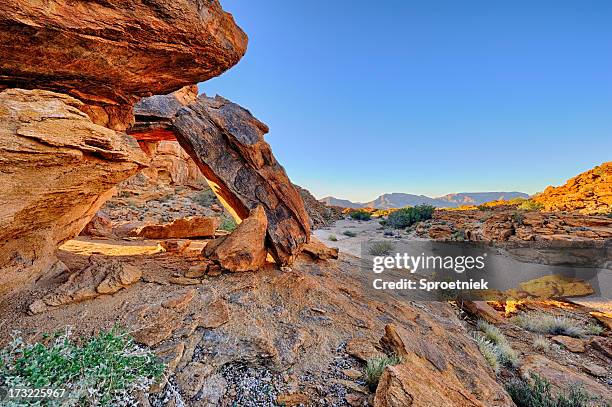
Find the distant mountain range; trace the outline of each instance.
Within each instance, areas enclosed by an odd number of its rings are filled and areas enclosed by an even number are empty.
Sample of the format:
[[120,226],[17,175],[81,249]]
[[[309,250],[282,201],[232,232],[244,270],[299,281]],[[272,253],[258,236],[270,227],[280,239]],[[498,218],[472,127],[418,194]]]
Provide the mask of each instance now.
[[463,193],[449,194],[439,197],[434,198],[423,195],[418,195],[402,193],[394,193],[384,194],[372,201],[364,203],[354,202],[329,196],[319,200],[327,205],[344,207],[349,208],[356,208],[371,207],[379,209],[401,208],[407,206],[413,206],[422,204],[426,204],[438,207],[456,207],[464,205],[479,205],[486,202],[497,200],[508,200],[516,198],[529,198],[528,194],[520,192],[474,192],[472,193]]

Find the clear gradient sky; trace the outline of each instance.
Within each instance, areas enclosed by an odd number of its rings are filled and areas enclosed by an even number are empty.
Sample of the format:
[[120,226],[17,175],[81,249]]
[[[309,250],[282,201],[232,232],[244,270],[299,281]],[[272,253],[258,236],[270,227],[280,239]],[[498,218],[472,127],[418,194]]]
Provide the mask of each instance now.
[[294,182],[307,188],[319,198],[328,195],[366,202],[385,192],[403,192],[435,196],[456,192],[517,190],[533,194],[551,184],[555,185],[602,162],[612,160],[612,1],[602,0],[425,1],[305,0],[221,0],[224,9],[230,12],[250,38],[247,53],[238,65],[219,77],[199,85],[208,95],[219,94],[245,107],[271,127],[266,139]]

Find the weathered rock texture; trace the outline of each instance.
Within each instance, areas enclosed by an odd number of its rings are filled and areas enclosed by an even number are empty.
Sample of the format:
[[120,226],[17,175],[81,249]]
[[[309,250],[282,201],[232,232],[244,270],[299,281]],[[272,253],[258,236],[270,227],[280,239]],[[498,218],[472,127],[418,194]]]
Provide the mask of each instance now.
[[0,87],[40,88],[67,93],[86,102],[87,106],[81,106],[97,124],[120,130],[127,128],[132,122],[132,105],[139,97],[165,93],[217,76],[237,63],[246,50],[247,37],[234,22],[231,15],[224,12],[217,0],[203,1],[181,0],[71,1],[29,2],[10,0],[3,2],[0,12]]
[[268,132],[268,127],[253,117],[249,111],[221,97],[211,98],[200,96],[197,101],[180,110],[175,117],[173,124],[179,143],[192,156],[222,202],[231,208],[237,217],[241,219],[248,217],[250,210],[262,204],[268,221],[267,232],[268,247],[273,258],[280,264],[289,264],[309,238],[310,232],[309,221],[301,197],[289,180],[282,166],[276,161],[268,144],[262,136]]
[[536,195],[533,200],[543,205],[545,210],[564,211],[573,211],[577,210],[586,214],[603,214],[612,213],[612,162],[606,162],[601,165],[574,177],[567,181],[564,185],[557,187],[548,186],[541,194]]
[[194,216],[193,217],[181,218],[166,224],[152,225],[147,225],[134,232],[136,236],[151,239],[187,238],[194,237],[214,237],[215,232],[219,225],[219,218]]
[[259,206],[251,211],[249,217],[243,220],[231,234],[219,238],[214,241],[208,243],[204,250],[204,254],[212,260],[218,262],[221,267],[231,271],[256,271],[264,265],[267,254],[265,246],[267,223],[266,215],[262,207]]
[[41,271],[52,266],[56,260],[54,254],[56,247],[63,242],[78,235],[102,204],[113,192],[114,185],[133,175],[149,161],[130,137],[92,123],[88,116],[80,110],[82,103],[71,97],[47,91],[11,89],[0,93],[0,184],[2,188],[0,200],[0,292],[32,279]]
[[[141,172],[149,179],[151,183],[180,185],[201,188],[203,185],[207,187],[206,180],[193,160],[176,141],[162,141],[158,142],[147,142],[148,146],[152,148],[151,154],[152,158],[151,165]],[[139,142],[142,147],[143,143]]]
[[328,206],[318,200],[306,189],[294,184],[295,187],[299,192],[302,198],[307,213],[310,220],[310,224],[311,228],[319,228],[327,226],[338,220],[343,218],[342,208],[333,206]]

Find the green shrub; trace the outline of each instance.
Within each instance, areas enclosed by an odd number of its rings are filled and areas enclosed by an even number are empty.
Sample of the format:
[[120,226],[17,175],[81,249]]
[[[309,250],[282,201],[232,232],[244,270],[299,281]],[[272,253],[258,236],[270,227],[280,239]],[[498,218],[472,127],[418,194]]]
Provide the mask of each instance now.
[[495,346],[492,342],[487,340],[484,336],[480,335],[475,335],[474,337],[481,353],[487,362],[496,374],[499,373],[500,368],[500,364],[498,358],[498,354],[497,350]]
[[350,213],[350,217],[355,220],[361,220],[368,221],[371,219],[371,215],[368,211],[362,210],[355,210]]
[[231,217],[223,217],[220,224],[219,229],[222,230],[229,232],[233,232],[237,227],[237,222]]
[[329,235],[328,240],[333,241],[334,241],[334,242],[338,240],[336,236],[334,235]]
[[521,210],[532,211],[542,210],[543,209],[543,205],[534,201],[530,199],[526,200],[521,203],[516,207]]
[[397,210],[390,214],[387,219],[386,226],[394,228],[406,228],[418,222],[431,219],[435,209],[432,205],[419,205],[414,207],[408,207]]
[[[57,405],[50,401],[45,405],[80,406],[104,406],[135,405],[136,401],[134,395],[139,391],[145,391],[163,375],[164,365],[158,361],[153,352],[134,343],[132,338],[116,327],[107,332],[102,331],[96,336],[78,341],[71,340],[69,331],[55,334],[47,343],[26,343],[19,337],[14,337],[11,343],[0,351],[0,375],[6,387],[47,388],[66,389],[65,395],[69,399],[56,399]],[[40,405],[33,399],[31,404],[27,403],[19,405]]]
[[366,382],[371,390],[374,391],[376,388],[382,374],[387,366],[392,365],[396,365],[401,363],[401,359],[395,355],[388,356],[383,356],[370,359],[367,362],[365,376]]
[[478,205],[477,208],[480,211],[489,211],[493,209],[489,206],[485,204],[480,204],[482,205]]
[[585,329],[577,322],[571,319],[565,317],[552,315],[538,312],[539,313],[532,313],[519,315],[513,318],[513,322],[525,329],[530,331],[544,334],[561,335],[576,337],[578,338],[584,336],[586,333]]
[[460,229],[453,231],[451,236],[451,240],[456,241],[465,241],[466,239],[466,234],[464,230],[463,229]]
[[194,195],[192,199],[194,201],[200,205],[206,207],[210,207],[213,203],[217,203],[218,201],[216,196],[214,192],[210,188],[201,191]]
[[356,233],[352,231],[346,230],[348,231],[344,231],[343,234],[344,235],[348,237],[353,237],[357,236],[357,233]]
[[599,398],[590,395],[577,385],[570,386],[562,393],[555,396],[552,394],[550,382],[538,375],[532,374],[531,381],[520,379],[509,382],[506,386],[508,393],[518,407],[586,407],[592,405],[592,402],[597,401]]
[[381,256],[388,255],[393,252],[394,248],[395,248],[393,244],[391,242],[385,241],[378,241],[380,242],[375,242],[370,245],[369,250],[369,254],[375,256]]
[[511,216],[512,221],[518,225],[522,225],[524,220],[524,214],[519,211],[515,211]]

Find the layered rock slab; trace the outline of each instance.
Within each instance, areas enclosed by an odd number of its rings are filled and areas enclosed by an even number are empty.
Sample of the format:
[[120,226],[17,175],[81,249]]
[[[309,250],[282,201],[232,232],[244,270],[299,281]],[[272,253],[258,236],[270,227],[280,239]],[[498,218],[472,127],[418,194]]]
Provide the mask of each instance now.
[[121,131],[132,123],[132,106],[139,97],[171,92],[185,86],[215,77],[236,64],[246,51],[248,38],[235,23],[231,15],[223,11],[217,0],[205,1],[176,0],[76,1],[30,2],[18,0],[8,0],[0,7],[0,87],[39,88],[67,93],[87,102],[82,108],[88,112],[95,122]]
[[135,174],[149,162],[134,140],[124,134],[93,124],[88,116],[80,110],[83,103],[69,96],[47,91],[12,89],[0,93],[0,183],[3,189],[0,200],[0,292],[33,279],[42,271],[52,267],[56,260],[54,254],[60,244],[76,236],[113,192],[113,186]]

